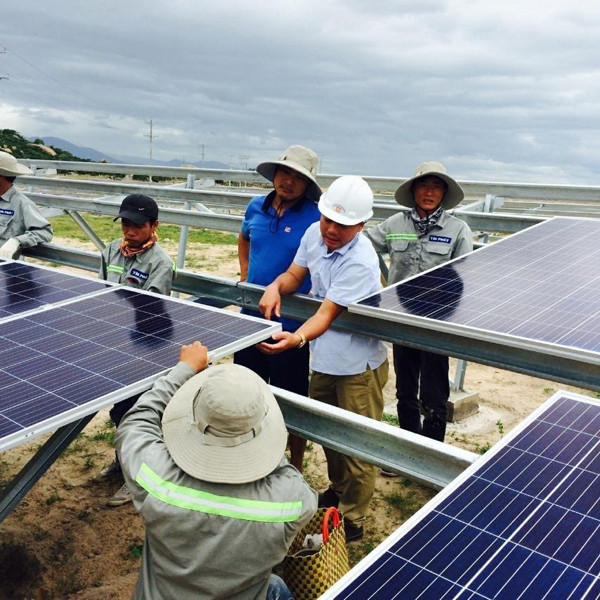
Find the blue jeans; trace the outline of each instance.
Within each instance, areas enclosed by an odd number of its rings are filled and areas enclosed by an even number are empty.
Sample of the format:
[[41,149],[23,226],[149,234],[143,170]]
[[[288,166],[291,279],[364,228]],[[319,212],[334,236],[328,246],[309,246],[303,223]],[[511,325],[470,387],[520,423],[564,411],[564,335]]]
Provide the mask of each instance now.
[[279,577],[277,575],[271,574],[266,600],[295,600],[291,592],[283,580]]

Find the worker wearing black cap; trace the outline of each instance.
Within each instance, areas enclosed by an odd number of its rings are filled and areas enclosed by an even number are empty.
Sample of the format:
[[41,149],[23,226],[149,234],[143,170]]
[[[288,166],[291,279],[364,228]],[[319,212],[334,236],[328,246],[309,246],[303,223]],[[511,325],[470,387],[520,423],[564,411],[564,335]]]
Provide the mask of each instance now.
[[121,283],[133,288],[169,295],[175,271],[174,263],[161,246],[157,243],[158,207],[153,198],[140,194],[133,194],[126,197],[122,202],[119,213],[115,220],[121,218],[123,238],[115,240],[102,251],[99,278],[113,282]]
[[[121,218],[123,237],[112,242],[102,251],[99,278],[141,290],[170,295],[172,283],[175,272],[175,265],[163,248],[157,243],[158,207],[153,198],[140,194],[132,194],[124,198],[120,207],[119,214],[114,220]],[[110,411],[110,416],[117,427],[125,413],[135,404],[139,395],[116,404]],[[123,485],[108,501],[109,506],[119,506],[131,501],[131,496],[127,487]],[[102,478],[120,475],[121,470],[118,458],[99,472]]]

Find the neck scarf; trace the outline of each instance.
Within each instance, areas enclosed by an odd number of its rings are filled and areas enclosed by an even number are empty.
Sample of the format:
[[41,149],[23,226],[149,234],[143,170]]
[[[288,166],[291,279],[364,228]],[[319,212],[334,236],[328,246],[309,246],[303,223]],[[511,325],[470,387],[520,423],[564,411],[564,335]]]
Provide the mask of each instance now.
[[420,236],[426,235],[441,217],[443,210],[441,204],[434,212],[423,218],[420,217],[415,207],[411,212],[411,217],[415,228],[418,232]]
[[158,237],[155,232],[144,245],[139,248],[134,248],[129,246],[127,242],[123,238],[120,248],[122,255],[126,258],[130,258],[137,255],[141,254],[145,252],[149,249],[158,241]]

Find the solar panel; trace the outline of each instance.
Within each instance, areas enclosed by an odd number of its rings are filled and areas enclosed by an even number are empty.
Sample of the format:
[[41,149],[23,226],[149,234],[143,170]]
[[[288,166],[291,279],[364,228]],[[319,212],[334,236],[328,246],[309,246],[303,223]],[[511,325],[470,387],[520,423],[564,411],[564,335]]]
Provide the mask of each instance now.
[[67,273],[53,269],[23,263],[15,261],[0,264],[0,319],[17,314],[38,309],[46,305],[57,303],[91,293],[107,289],[112,286],[105,282]]
[[600,594],[600,404],[590,398],[559,392],[468,469],[402,526],[324,595],[321,600],[418,600],[598,600]]
[[0,451],[120,400],[147,389],[155,378],[177,363],[181,345],[198,340],[208,347],[213,360],[265,339],[280,329],[280,325],[233,312],[124,288],[114,288],[110,291],[0,323]]
[[571,356],[580,356],[600,364],[600,243],[600,219],[554,218],[436,268],[394,285],[349,306],[350,311],[443,331],[448,331],[483,340],[500,337],[506,344],[528,349],[533,347],[550,354],[561,355],[567,347]]

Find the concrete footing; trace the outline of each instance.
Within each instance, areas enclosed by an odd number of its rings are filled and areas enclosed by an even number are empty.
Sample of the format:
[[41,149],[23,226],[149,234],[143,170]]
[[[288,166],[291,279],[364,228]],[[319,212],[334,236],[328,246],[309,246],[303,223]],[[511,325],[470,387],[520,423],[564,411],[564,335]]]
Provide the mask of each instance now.
[[447,403],[447,422],[455,423],[478,413],[479,409],[479,396],[477,392],[463,391],[452,391],[449,399]]

